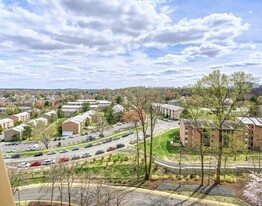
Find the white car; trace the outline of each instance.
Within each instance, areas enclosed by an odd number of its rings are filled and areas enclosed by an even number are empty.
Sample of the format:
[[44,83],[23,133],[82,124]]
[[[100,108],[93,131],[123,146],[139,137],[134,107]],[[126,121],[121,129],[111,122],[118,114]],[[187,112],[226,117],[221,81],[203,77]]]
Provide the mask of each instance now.
[[30,167],[30,163],[24,162],[21,163],[17,166],[21,168],[26,168]]
[[36,150],[37,150],[38,146],[38,144],[34,144],[34,145],[28,147],[27,150],[27,151]]
[[10,159],[11,157],[11,155],[6,155],[2,158],[6,159]]
[[53,159],[48,159],[44,160],[43,164],[45,165],[54,164],[55,162],[55,160]]

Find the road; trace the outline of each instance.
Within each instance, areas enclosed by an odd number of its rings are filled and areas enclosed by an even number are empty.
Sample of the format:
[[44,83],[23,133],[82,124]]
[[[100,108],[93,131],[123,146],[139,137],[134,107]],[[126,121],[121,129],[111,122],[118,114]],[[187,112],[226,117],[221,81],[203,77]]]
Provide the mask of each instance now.
[[[30,156],[26,157],[22,157],[18,159],[5,159],[5,162],[7,166],[18,166],[19,163],[23,162],[27,162],[31,163],[35,161],[42,161],[49,158],[56,160],[56,162],[62,157],[70,157],[78,155],[80,156],[84,153],[92,153],[93,155],[92,159],[96,155],[94,155],[97,150],[105,150],[109,147],[114,146],[119,143],[122,143],[126,145],[126,147],[130,146],[130,141],[136,138],[134,134],[129,136],[112,141],[113,142],[106,143],[88,148],[79,148],[79,150],[75,151],[69,151],[66,153],[58,153],[54,155],[48,155],[44,154],[43,156],[35,157]],[[174,121],[170,122],[159,120],[157,126],[156,124],[155,131],[154,130],[155,135],[159,134],[169,129],[174,128],[178,128],[178,122]],[[110,131],[105,131],[105,135],[108,136],[114,133],[114,130],[111,129]],[[80,138],[84,136],[78,135],[72,139],[75,139]],[[56,149],[56,151],[60,151],[62,149]],[[86,136],[83,137],[86,139]],[[140,135],[142,135],[141,132]]]
[[[187,197],[175,195],[171,195],[167,193],[163,192],[153,191],[141,189],[133,189],[127,191],[131,191],[124,196],[126,202],[125,206],[183,206],[187,206],[192,205],[197,206],[212,205],[216,204],[203,203],[193,200],[187,200]],[[40,188],[32,188],[30,189],[20,190],[20,200],[46,200],[50,200],[50,194],[45,194]],[[78,204],[79,199],[79,195],[76,195],[76,191],[79,190],[78,187],[74,187],[72,193],[72,203]],[[54,199],[56,201],[60,201],[60,197],[58,192],[59,191],[55,190]],[[63,200],[64,202],[68,201],[67,192],[63,196]],[[19,199],[18,191],[15,195],[16,202]],[[64,192],[66,192],[66,187],[64,188]],[[115,190],[112,187],[111,190]],[[49,192],[50,193],[50,189]]]

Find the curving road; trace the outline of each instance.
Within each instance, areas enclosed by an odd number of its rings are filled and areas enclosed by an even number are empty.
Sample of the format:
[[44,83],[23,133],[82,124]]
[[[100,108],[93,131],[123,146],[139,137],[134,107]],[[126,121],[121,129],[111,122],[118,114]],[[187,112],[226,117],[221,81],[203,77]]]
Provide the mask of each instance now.
[[[154,191],[143,189],[131,188],[131,190],[127,188],[128,193],[124,196],[126,204],[123,205],[128,206],[188,206],[192,205],[196,206],[213,205],[218,205],[217,202],[205,200],[201,202],[196,198],[189,199],[185,196],[181,196],[158,191]],[[46,194],[39,188],[33,188],[21,190],[15,194],[15,200],[19,202],[19,194],[21,201],[26,200],[50,200],[50,194]],[[72,202],[78,205],[79,201],[79,197],[76,195],[76,191],[80,189],[77,186],[73,188],[72,194]],[[59,191],[55,190],[54,197],[54,201],[60,201]],[[63,201],[67,203],[68,199],[66,193],[66,188],[63,188],[65,193],[63,196]],[[223,203],[219,204],[219,205],[223,205]],[[115,189],[110,188],[114,191]]]

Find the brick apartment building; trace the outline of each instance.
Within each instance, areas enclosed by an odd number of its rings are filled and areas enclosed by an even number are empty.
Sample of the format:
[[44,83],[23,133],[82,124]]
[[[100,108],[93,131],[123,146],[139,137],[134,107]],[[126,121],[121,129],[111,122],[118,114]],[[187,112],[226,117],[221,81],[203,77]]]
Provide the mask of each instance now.
[[13,120],[9,118],[4,118],[6,119],[1,119],[0,121],[0,125],[2,129],[7,129],[14,126],[14,121]]
[[10,116],[10,120],[11,118],[14,122],[15,123],[20,121],[23,122],[28,121],[30,118],[30,113],[28,112],[23,112]]
[[244,124],[248,126],[249,130],[249,138],[248,143],[250,148],[261,148],[262,146],[262,118],[250,118],[244,117],[246,118],[241,117],[237,118]]
[[[180,138],[183,145],[184,146],[188,148],[194,148],[199,146],[201,142],[200,143],[201,137],[201,133],[199,132],[202,132],[203,138],[203,142],[204,146],[209,146],[213,144],[215,144],[219,142],[219,132],[212,121],[210,120],[199,120],[199,121],[195,123],[191,120],[187,119],[182,119],[180,122]],[[248,139],[248,129],[245,125],[241,124],[231,121],[227,121],[223,124],[224,146],[227,142],[227,138],[228,140],[229,135],[234,133],[238,135],[241,140],[242,141],[247,143]]]
[[69,119],[64,122],[63,121],[62,128],[62,132],[65,133],[71,133],[76,134],[80,133],[83,128],[85,127],[86,123],[91,123],[96,113],[96,112],[91,110],[81,115],[78,115]]
[[53,111],[50,111],[41,115],[41,117],[42,117],[47,119],[50,124],[51,121],[52,115],[56,115],[54,116],[57,117],[57,115],[56,111],[52,110]]

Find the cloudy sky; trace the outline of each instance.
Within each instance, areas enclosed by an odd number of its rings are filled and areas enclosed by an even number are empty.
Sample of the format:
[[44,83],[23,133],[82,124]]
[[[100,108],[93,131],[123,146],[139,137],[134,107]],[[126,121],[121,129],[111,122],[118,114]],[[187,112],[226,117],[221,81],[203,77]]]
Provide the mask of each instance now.
[[118,0],[0,0],[0,88],[117,88],[131,86],[181,86],[194,83],[198,79],[216,69],[228,74],[240,70],[253,74],[262,79],[261,59],[262,55],[262,0],[256,0]]

